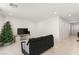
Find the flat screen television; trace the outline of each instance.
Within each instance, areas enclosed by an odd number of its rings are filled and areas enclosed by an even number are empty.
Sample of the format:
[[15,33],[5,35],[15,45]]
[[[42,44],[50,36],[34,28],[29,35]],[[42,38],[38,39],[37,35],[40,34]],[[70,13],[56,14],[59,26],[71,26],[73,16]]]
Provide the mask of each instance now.
[[30,31],[29,33],[28,28],[18,28],[17,30],[17,34],[20,35],[26,34],[30,34]]

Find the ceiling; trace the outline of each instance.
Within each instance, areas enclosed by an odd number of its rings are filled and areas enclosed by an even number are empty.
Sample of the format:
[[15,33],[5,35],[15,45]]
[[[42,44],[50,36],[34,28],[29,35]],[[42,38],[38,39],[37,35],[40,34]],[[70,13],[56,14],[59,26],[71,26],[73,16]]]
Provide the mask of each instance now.
[[24,19],[28,20],[35,21],[45,20],[55,16],[60,16],[64,18],[69,21],[79,21],[79,3],[13,3],[18,6],[17,7],[13,6],[10,6],[9,3],[0,3],[0,13],[5,16],[6,15],[13,17]]

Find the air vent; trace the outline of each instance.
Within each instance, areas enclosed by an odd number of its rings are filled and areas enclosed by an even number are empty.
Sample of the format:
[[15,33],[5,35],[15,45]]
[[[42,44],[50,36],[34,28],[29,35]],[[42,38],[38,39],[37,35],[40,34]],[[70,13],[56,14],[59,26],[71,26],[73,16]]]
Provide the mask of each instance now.
[[18,8],[17,7],[19,6],[13,3],[8,4],[12,7]]

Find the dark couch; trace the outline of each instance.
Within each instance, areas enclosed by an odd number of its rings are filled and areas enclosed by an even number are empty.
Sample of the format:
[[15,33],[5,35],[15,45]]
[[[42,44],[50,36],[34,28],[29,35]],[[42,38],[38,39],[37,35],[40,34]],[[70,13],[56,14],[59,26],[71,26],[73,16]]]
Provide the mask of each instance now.
[[[30,51],[29,55],[39,55],[44,52],[50,48],[54,46],[54,39],[53,35],[48,35],[46,36],[45,36],[34,38],[29,39],[28,44],[27,42],[27,46],[29,43],[29,53]],[[26,56],[27,52],[23,49],[22,50],[23,54],[25,54]],[[21,44],[21,48],[22,46],[23,41]]]

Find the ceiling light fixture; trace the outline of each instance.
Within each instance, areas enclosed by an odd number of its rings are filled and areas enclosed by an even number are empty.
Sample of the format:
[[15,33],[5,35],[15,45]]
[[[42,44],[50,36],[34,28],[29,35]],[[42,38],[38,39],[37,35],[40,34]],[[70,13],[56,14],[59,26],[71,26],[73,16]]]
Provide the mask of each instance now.
[[67,15],[70,16],[71,16],[71,14]]
[[54,14],[57,14],[57,12],[54,12]]

